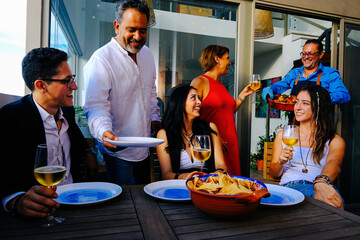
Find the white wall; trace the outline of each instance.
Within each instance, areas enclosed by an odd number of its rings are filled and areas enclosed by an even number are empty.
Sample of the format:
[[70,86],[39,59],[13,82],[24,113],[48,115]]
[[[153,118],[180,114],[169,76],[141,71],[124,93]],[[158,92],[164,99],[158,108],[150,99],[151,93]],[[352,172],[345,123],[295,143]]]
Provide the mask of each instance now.
[[[179,32],[191,33],[210,36],[216,36],[224,38],[235,38],[236,32],[232,30],[236,28],[236,22],[234,21],[224,20],[213,18],[183,14],[158,10],[154,10],[156,18],[156,24],[152,27],[155,28]],[[217,29],[217,31],[210,31],[210,29]]]
[[282,48],[279,48],[272,51],[259,56],[254,57],[254,61],[255,63],[253,72],[256,74],[260,74],[261,79],[266,79],[274,77],[283,76],[282,67],[283,62],[282,59],[283,59],[282,52]]
[[[259,73],[262,79],[272,78],[273,77],[284,76],[281,70],[282,68],[283,59],[282,48],[268,53],[261,55],[255,57],[254,63],[257,63],[254,66],[254,73]],[[255,153],[257,144],[259,140],[259,136],[264,136],[266,132],[266,118],[261,118],[255,117],[255,109],[256,105],[254,101],[250,104],[252,105],[251,118],[252,119],[251,124],[251,152]],[[270,119],[270,134],[274,132],[275,128],[282,124],[286,123],[286,119],[283,117],[279,119]],[[254,97],[250,98],[254,100]]]

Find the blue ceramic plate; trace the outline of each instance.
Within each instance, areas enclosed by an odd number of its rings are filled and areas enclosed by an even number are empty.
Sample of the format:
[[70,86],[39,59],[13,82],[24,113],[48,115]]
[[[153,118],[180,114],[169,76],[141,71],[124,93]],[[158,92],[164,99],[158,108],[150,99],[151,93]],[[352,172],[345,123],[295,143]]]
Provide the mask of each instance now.
[[189,201],[191,200],[190,193],[185,184],[187,180],[164,180],[162,181],[154,182],[149,184],[144,187],[144,191],[149,195],[156,198],[168,201]]
[[122,192],[122,188],[118,185],[110,183],[104,182],[88,182],[84,183],[77,183],[58,186],[57,190],[58,198],[56,199],[60,204],[71,205],[84,205],[95,204],[103,202],[111,199],[117,196]]
[[305,199],[304,194],[294,189],[289,188],[278,185],[270,184],[264,184],[266,185],[269,192],[270,192],[271,196],[267,198],[262,198],[260,203],[263,205],[276,206],[289,206],[294,205],[300,203]]

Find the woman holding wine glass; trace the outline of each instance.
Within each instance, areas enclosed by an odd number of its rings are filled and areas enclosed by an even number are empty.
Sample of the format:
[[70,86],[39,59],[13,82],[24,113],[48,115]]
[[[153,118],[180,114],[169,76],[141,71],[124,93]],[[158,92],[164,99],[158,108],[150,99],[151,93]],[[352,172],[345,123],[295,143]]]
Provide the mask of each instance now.
[[180,85],[174,89],[168,101],[162,122],[162,128],[158,133],[157,137],[166,141],[156,147],[162,175],[162,179],[187,179],[192,172],[201,170],[202,163],[198,160],[206,161],[203,172],[226,172],[227,168],[224,159],[218,130],[215,124],[206,122],[200,119],[200,112],[201,102],[195,88],[188,85]]
[[[282,140],[284,144],[288,147],[290,151],[294,149],[291,147],[293,147],[298,143],[299,139],[299,127],[296,125],[285,125],[283,129]],[[284,165],[287,164],[287,166],[292,167],[296,167],[292,164],[291,163],[289,157],[287,163],[284,163]]]
[[[298,136],[294,134],[291,140],[287,135],[290,127],[287,127],[285,130],[279,131],[275,139],[272,159],[270,167],[270,175],[275,178],[281,177],[280,185],[296,189],[307,195],[339,208],[343,208],[343,200],[336,188],[332,184],[340,172],[345,149],[345,142],[339,135],[335,134],[330,96],[328,92],[323,87],[314,85],[303,87],[297,95],[294,111],[296,120],[300,127],[293,132],[298,132]],[[291,159],[292,167],[285,166]],[[290,141],[294,140],[292,144],[290,145]]]
[[205,73],[193,79],[191,83],[197,90],[201,101],[202,101],[201,118],[202,119],[208,122],[213,122],[218,128],[225,160],[229,173],[233,175],[241,175],[240,156],[234,116],[247,97],[257,91],[255,87],[260,87],[258,83],[253,85],[249,84],[241,91],[235,99],[231,96],[226,88],[220,81],[221,76],[228,74],[228,70],[231,64],[229,58],[229,48],[219,45],[209,45],[203,50],[200,59],[200,63]]

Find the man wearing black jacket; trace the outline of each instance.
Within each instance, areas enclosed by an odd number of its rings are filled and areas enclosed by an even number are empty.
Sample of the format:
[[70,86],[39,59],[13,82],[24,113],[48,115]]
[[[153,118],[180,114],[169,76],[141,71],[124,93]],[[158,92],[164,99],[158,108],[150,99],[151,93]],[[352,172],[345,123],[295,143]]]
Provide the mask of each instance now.
[[58,208],[59,204],[52,198],[57,198],[56,187],[49,188],[40,185],[36,182],[33,172],[37,144],[60,144],[64,148],[67,164],[67,171],[65,179],[61,184],[66,184],[81,180],[92,180],[96,177],[97,165],[96,158],[77,125],[75,121],[75,112],[73,106],[73,90],[78,90],[75,81],[75,75],[73,75],[67,62],[68,54],[55,48],[37,48],[29,52],[22,61],[22,72],[25,83],[32,93],[18,100],[7,105],[0,109],[0,150],[3,155],[1,162],[0,187],[0,197],[4,211],[27,217],[46,217],[48,212]]

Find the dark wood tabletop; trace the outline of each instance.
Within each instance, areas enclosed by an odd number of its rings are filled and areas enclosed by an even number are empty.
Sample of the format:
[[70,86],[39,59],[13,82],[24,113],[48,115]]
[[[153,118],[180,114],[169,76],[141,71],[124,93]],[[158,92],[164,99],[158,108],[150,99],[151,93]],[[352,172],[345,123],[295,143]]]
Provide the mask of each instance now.
[[40,228],[38,220],[30,219],[22,219],[5,215],[0,215],[0,239],[158,239],[247,239],[337,239],[341,238],[348,239],[360,239],[360,217],[351,213],[336,208],[306,196],[305,201],[297,205],[286,207],[272,207],[260,205],[255,212],[245,217],[240,217],[236,219],[222,220],[208,216],[199,210],[190,202],[181,203],[167,202],[159,200],[147,195],[143,190],[143,186],[125,186],[120,196],[100,204],[80,207],[61,206],[54,214],[67,218],[62,224],[49,228]]

